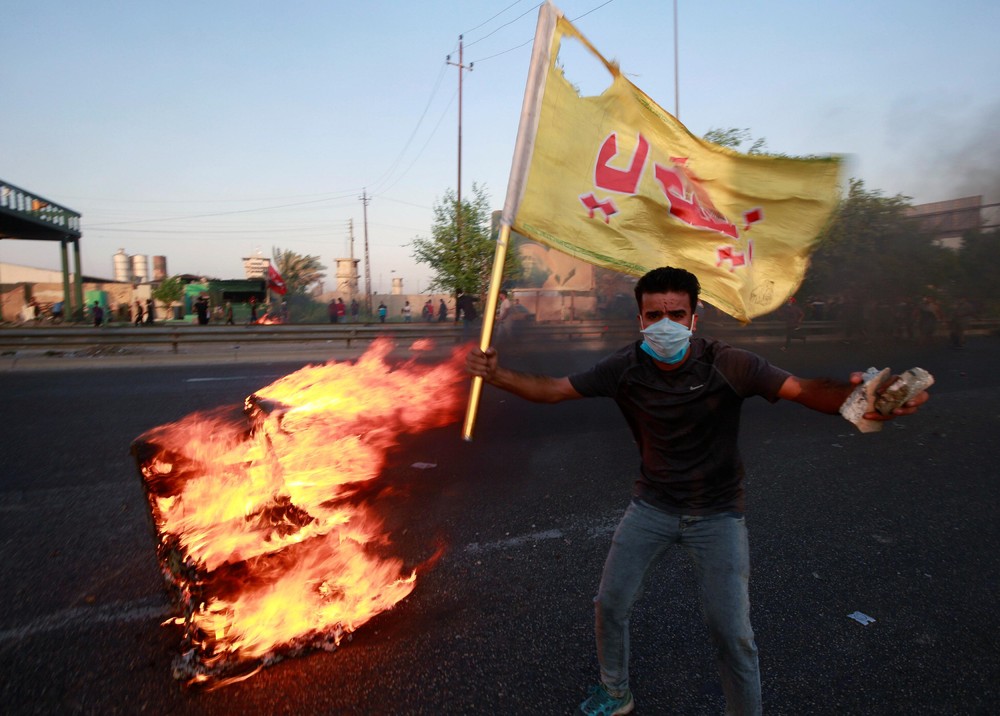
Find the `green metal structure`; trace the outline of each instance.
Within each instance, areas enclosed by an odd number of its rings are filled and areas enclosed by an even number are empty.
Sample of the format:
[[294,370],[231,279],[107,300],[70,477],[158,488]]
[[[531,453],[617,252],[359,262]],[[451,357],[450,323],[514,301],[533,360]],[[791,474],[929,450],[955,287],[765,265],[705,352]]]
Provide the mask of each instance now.
[[[67,316],[73,316],[77,321],[82,319],[84,305],[79,242],[82,237],[80,225],[81,214],[0,179],[0,239],[59,241],[63,282],[63,295]],[[73,247],[74,275],[74,286],[71,300],[69,259],[67,248],[70,243]]]

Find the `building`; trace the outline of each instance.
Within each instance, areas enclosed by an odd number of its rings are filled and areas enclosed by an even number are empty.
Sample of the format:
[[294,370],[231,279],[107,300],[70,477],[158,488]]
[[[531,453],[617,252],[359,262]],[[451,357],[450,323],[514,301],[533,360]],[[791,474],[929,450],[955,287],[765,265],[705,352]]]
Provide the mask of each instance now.
[[259,279],[266,279],[268,266],[270,265],[270,260],[258,252],[255,256],[243,258],[243,263],[246,280]]
[[944,201],[915,205],[908,208],[907,215],[917,220],[921,230],[933,234],[936,242],[943,247],[955,249],[961,248],[963,234],[969,231],[985,228],[996,228],[996,220],[987,221],[984,212],[996,208],[998,204],[983,205],[983,196],[971,196]]

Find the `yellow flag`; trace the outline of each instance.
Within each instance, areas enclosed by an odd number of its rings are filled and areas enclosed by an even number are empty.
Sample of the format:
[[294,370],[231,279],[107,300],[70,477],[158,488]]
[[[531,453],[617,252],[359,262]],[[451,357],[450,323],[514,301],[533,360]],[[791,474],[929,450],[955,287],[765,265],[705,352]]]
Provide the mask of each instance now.
[[[503,221],[521,234],[595,265],[638,276],[654,268],[669,265],[687,268],[700,278],[704,300],[743,322],[776,309],[802,284],[811,252],[839,199],[839,158],[801,159],[742,154],[698,138],[629,81],[591,45],[550,3],[541,8]],[[610,87],[599,96],[581,97],[556,64],[562,38],[576,38],[604,64],[611,76]]]

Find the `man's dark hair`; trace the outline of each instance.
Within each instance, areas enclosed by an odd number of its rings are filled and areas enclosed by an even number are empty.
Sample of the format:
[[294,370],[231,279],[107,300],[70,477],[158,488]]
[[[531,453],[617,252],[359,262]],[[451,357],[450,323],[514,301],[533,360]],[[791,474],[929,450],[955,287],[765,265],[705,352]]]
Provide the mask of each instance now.
[[701,286],[696,276],[684,269],[672,267],[661,267],[650,271],[639,279],[635,287],[635,296],[640,313],[642,309],[642,296],[647,293],[683,292],[689,295],[692,314],[696,309]]

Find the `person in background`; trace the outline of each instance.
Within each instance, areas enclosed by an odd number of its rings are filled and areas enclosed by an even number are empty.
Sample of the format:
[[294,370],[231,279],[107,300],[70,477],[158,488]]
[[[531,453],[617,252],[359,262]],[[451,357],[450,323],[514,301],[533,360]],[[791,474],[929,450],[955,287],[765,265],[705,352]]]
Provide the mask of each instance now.
[[790,296],[784,305],[780,309],[781,316],[785,324],[785,342],[781,349],[783,351],[787,351],[790,346],[793,339],[806,341],[806,336],[802,329],[801,325],[804,317],[804,313],[798,305],[794,296]]
[[463,321],[463,337],[468,338],[474,335],[474,323],[478,317],[478,313],[474,304],[475,300],[473,297],[459,289],[456,300],[456,322],[460,319]]
[[197,317],[197,321],[199,325],[208,325],[210,316],[209,317],[210,308],[208,298],[204,295],[200,295],[196,300],[194,306]]
[[133,308],[133,323],[136,328],[142,325],[144,317],[144,312],[142,304],[139,300],[135,300]]
[[498,295],[499,301],[499,305],[496,318],[496,331],[498,343],[511,337],[511,325],[513,305],[506,290],[501,290]]

